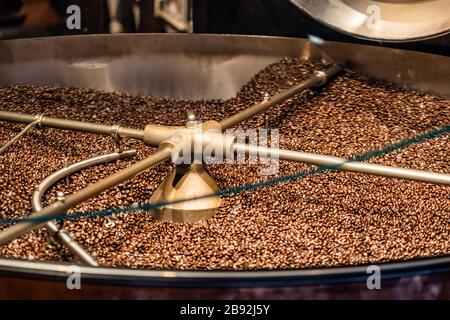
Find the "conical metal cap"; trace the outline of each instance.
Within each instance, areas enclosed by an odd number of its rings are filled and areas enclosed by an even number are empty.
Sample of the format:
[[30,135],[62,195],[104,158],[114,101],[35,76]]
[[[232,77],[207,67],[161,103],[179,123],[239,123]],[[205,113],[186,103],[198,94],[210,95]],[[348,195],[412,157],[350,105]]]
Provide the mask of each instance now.
[[[154,192],[150,198],[150,203],[154,203],[163,201],[168,202],[185,199],[201,197],[205,195],[209,195],[219,190],[219,188],[215,181],[208,173],[202,164],[194,164],[192,165],[178,165]],[[153,217],[158,220],[164,220],[176,222],[186,222],[190,223],[210,218],[216,214],[220,206],[222,199],[218,196],[211,196],[211,197],[171,204],[163,207],[157,208],[151,211]]]

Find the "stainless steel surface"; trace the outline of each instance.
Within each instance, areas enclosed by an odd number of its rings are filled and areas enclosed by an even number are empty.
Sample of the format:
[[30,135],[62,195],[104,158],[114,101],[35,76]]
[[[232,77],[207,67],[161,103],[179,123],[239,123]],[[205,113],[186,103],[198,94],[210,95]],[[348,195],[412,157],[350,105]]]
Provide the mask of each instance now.
[[355,172],[382,176],[430,183],[437,184],[450,185],[450,174],[438,173],[427,171],[410,169],[379,165],[361,162],[353,161],[347,159],[325,155],[280,149],[268,148],[236,143],[234,147],[235,152],[242,154],[257,154],[262,157],[270,157],[276,159],[300,162],[325,167],[329,167],[333,170],[337,170]]
[[161,97],[166,96],[195,99],[230,98],[256,73],[269,64],[287,56],[301,57],[315,55],[321,56],[319,52],[312,53],[303,45],[298,46],[296,40],[281,40],[274,38],[267,42],[263,42],[251,37],[234,37],[160,34],[146,35],[139,34],[127,35],[112,35],[77,36],[5,41],[0,43],[0,85],[18,83],[41,84],[53,84],[65,86],[87,87],[109,91],[127,91],[132,93],[149,94]]
[[340,66],[333,66],[323,71],[317,71],[304,81],[296,85],[269,98],[265,97],[263,101],[260,103],[250,107],[228,118],[221,121],[220,123],[222,130],[230,128],[258,114],[265,112],[271,107],[282,102],[300,92],[309,88],[322,86],[342,70]]
[[[38,212],[42,210],[42,197],[49,188],[63,178],[83,169],[93,166],[131,157],[136,154],[136,150],[127,150],[119,153],[118,152],[94,157],[78,162],[57,171],[46,178],[41,182],[34,192],[32,198],[31,204],[33,212]],[[94,257],[93,257],[82,247],[80,246],[64,228],[59,228],[56,223],[50,221],[46,223],[46,229],[52,236],[63,244],[76,256],[81,259],[82,262],[90,266],[94,266],[95,267],[99,265]]]
[[435,36],[447,32],[450,28],[450,1],[446,0],[290,0],[296,5],[321,22],[340,31],[352,34],[356,36],[369,39],[398,40],[404,41]]
[[402,87],[420,90],[446,98],[450,98],[450,83],[447,78],[450,73],[450,57],[434,55],[418,52],[396,49],[390,49],[381,47],[363,46],[356,45],[353,48],[344,43],[334,42],[324,42],[317,46],[323,52],[332,57],[335,62],[344,65],[349,69],[374,79],[383,80],[394,83]]
[[[134,164],[127,168],[122,170],[80,190],[73,194],[66,197],[64,201],[58,201],[44,208],[38,212],[33,213],[34,217],[38,218],[39,217],[54,216],[65,212],[76,205],[84,201],[92,198],[100,193],[109,189],[162,162],[170,158],[171,154],[171,149],[165,148],[152,155]],[[42,225],[42,222],[22,222],[14,225],[0,232],[0,245],[4,245],[23,234],[36,228]]]
[[173,34],[122,34],[120,35],[104,35],[74,36],[0,41],[0,85],[23,84],[38,84],[85,87],[109,91],[127,91],[131,93],[149,94],[161,97],[168,96],[176,98],[197,99],[225,99],[235,96],[242,86],[264,67],[285,57],[300,58],[313,61],[324,60],[331,62],[327,55],[339,58],[350,65],[353,70],[378,79],[382,79],[410,87],[444,96],[450,97],[450,84],[446,80],[450,71],[449,58],[440,56],[368,46],[328,42],[323,47],[326,53],[306,40],[273,37]]

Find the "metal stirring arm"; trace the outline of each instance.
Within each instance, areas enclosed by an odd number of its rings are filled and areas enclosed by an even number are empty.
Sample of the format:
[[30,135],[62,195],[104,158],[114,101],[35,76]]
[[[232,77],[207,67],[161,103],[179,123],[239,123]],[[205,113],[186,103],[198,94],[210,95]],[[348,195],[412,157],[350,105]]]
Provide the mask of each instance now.
[[[37,187],[33,194],[31,203],[33,212],[38,212],[42,210],[42,198],[45,192],[53,185],[62,179],[76,172],[89,167],[132,157],[136,154],[136,150],[127,150],[122,152],[116,152],[87,159],[73,164],[57,171],[45,178]],[[50,221],[46,223],[46,230],[56,239],[66,246],[75,256],[79,257],[82,262],[90,266],[98,266],[96,259],[89,254],[84,248],[73,239],[69,232],[68,232],[63,228],[59,228],[56,223]]]
[[[110,136],[117,134],[121,138],[143,139],[143,130],[128,128],[120,126],[118,128],[114,125],[106,125],[74,120],[44,116],[40,116],[39,123],[40,127],[47,127],[60,129],[71,130],[96,134]],[[34,115],[0,110],[0,120],[5,121],[21,123],[30,123],[36,120],[36,116]]]
[[254,105],[232,116],[221,121],[220,124],[223,130],[225,130],[268,110],[269,108],[290,98],[300,92],[310,88],[322,86],[343,70],[339,65],[333,65],[333,66],[323,71],[316,71],[304,81],[295,85],[288,89],[279,93],[260,103]]
[[237,143],[233,145],[235,153],[257,155],[264,157],[299,162],[329,168],[329,170],[337,170],[368,174],[396,178],[437,184],[450,185],[450,174],[438,173],[427,171],[372,164],[363,162],[353,161],[348,159],[325,155],[271,148],[257,146]]
[[[80,190],[75,193],[68,196],[62,201],[58,201],[53,203],[39,211],[32,214],[34,218],[50,217],[60,215],[82,202],[92,198],[99,194],[124,182],[164,161],[171,159],[171,147],[165,147],[154,154],[124,169]],[[0,232],[0,245],[3,245],[26,233],[43,225],[46,222],[34,222],[29,221],[16,224]]]

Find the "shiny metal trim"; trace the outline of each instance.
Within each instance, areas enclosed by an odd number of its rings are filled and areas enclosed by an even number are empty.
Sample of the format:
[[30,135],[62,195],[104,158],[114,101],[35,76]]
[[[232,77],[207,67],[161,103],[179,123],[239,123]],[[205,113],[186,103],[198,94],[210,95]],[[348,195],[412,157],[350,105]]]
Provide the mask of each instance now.
[[408,41],[431,38],[448,33],[450,28],[450,2],[445,0],[324,0],[290,0],[293,4],[299,7],[313,18],[333,29],[361,38],[372,40],[395,41]]
[[[335,283],[353,281],[367,281],[367,265],[355,265],[357,266],[320,268],[314,269],[275,270],[241,271],[190,271],[138,269],[114,267],[96,267],[80,266],[80,270],[83,281],[122,284],[136,286],[213,287],[275,286],[300,285],[326,283]],[[43,278],[51,280],[61,279],[65,281],[70,273],[70,263],[40,262],[0,258],[0,274]],[[444,256],[418,260],[411,260],[389,263],[380,263],[381,274],[383,279],[393,279],[408,276],[446,272],[450,271],[450,256]]]

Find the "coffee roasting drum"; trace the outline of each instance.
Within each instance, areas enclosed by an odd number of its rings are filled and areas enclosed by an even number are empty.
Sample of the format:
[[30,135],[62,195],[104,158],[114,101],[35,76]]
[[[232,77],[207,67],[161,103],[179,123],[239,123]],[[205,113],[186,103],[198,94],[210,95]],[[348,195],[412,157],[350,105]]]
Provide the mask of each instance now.
[[[137,209],[124,214],[70,220],[63,223],[45,220],[37,230],[35,220],[0,226],[0,298],[238,298],[450,298],[449,162],[450,86],[450,57],[368,45],[308,39],[229,35],[165,34],[118,34],[8,40],[0,42],[0,211],[2,221],[33,215],[47,216],[129,207]],[[324,1],[292,0],[296,6],[327,26],[359,38],[401,42],[440,36],[449,31],[448,1]],[[179,141],[171,137],[178,129],[191,141],[207,142],[224,151],[251,153],[256,147],[237,142],[225,133],[225,128],[279,128],[280,140],[278,176],[260,176],[258,165],[197,164],[190,166],[169,164],[172,149]],[[292,181],[233,194],[237,187],[289,175]],[[67,290],[66,280],[75,270],[80,272],[83,290]],[[380,273],[382,290],[368,290],[368,277]],[[398,150],[366,158],[358,156],[390,145]],[[314,175],[292,177],[293,173],[319,169]],[[197,200],[178,203],[177,200],[200,196]],[[157,207],[149,205],[163,201],[171,204]],[[21,137],[8,144],[23,129]],[[406,141],[407,146],[400,148],[399,141]],[[215,192],[215,197],[200,197]]]

